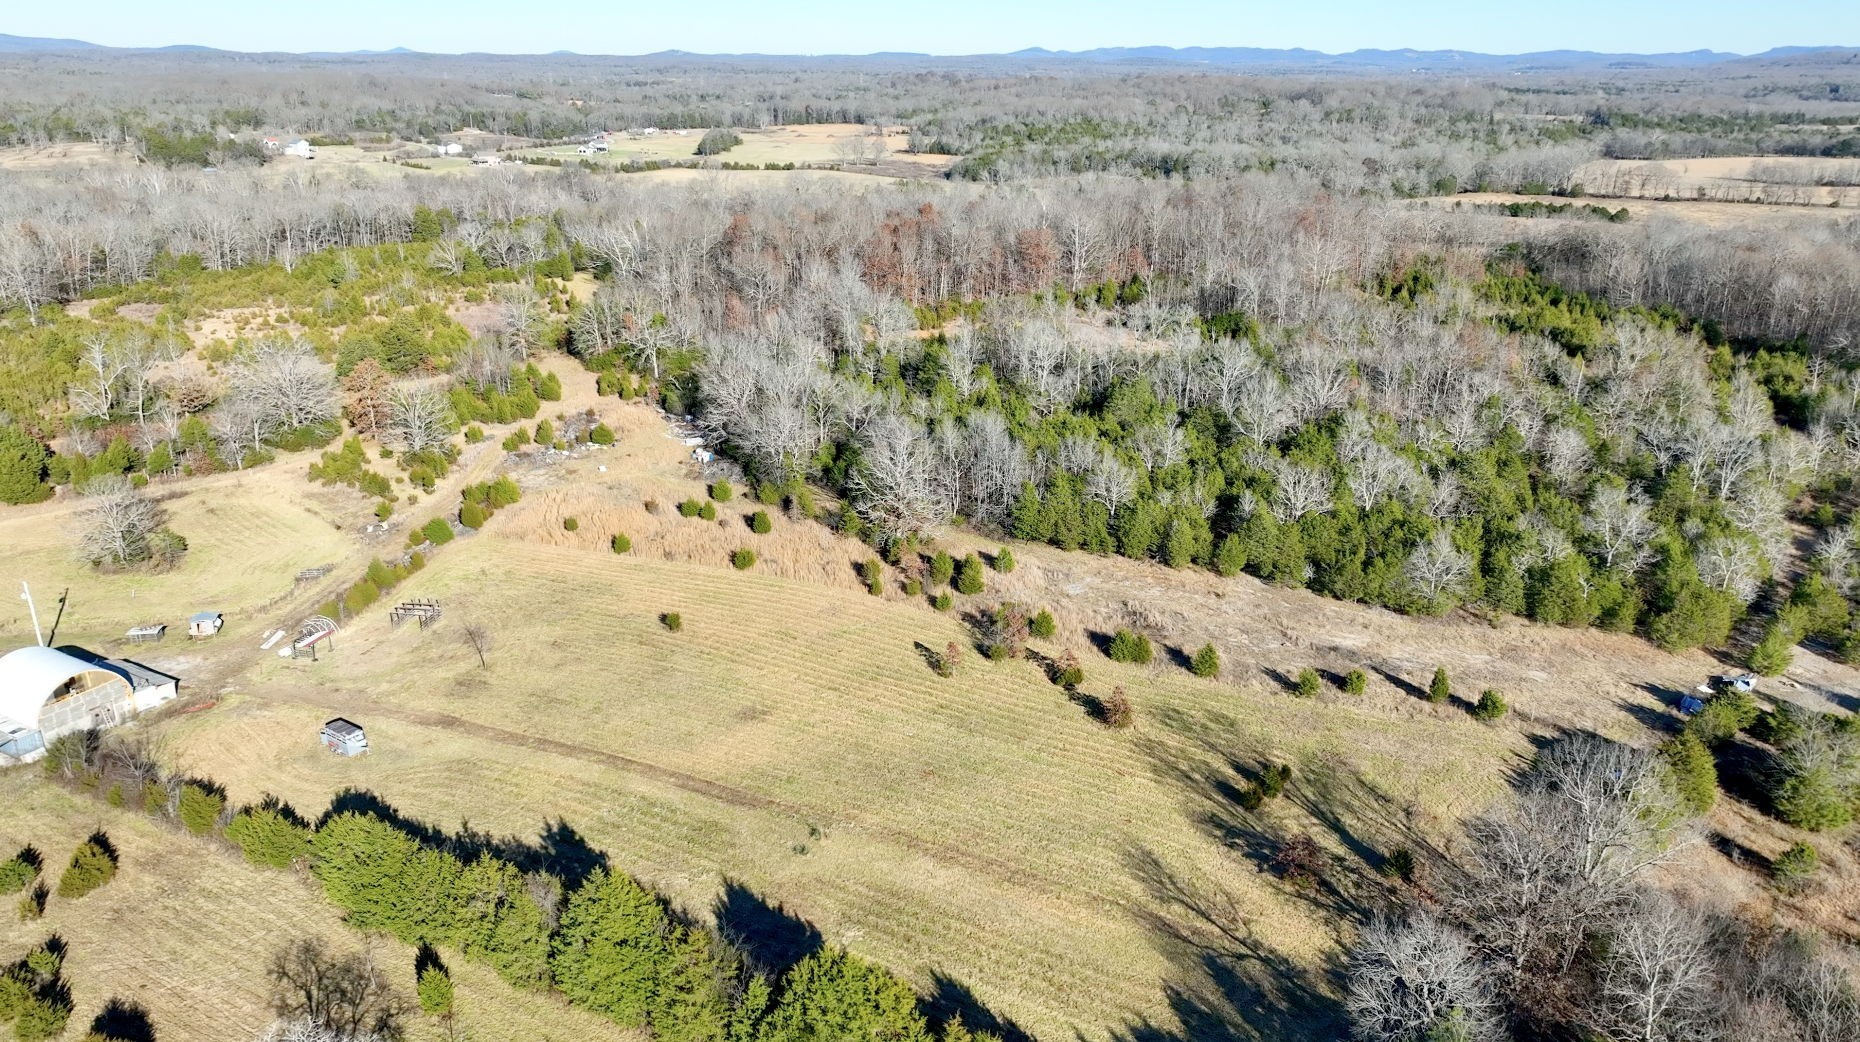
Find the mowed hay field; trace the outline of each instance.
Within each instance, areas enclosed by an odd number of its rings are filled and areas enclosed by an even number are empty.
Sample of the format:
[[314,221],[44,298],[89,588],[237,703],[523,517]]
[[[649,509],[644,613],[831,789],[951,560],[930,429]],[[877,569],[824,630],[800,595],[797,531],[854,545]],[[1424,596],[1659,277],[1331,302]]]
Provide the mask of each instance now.
[[[172,571],[103,572],[77,559],[71,530],[81,509],[81,497],[71,496],[30,507],[0,510],[0,546],[5,548],[10,579],[31,581],[42,623],[49,629],[58,617],[57,643],[79,643],[101,650],[115,647],[132,625],[161,622],[169,626],[164,650],[185,642],[187,616],[204,609],[224,612],[228,619],[221,639],[259,632],[263,621],[248,615],[292,592],[297,571],[338,561],[352,551],[355,541],[340,528],[356,497],[344,490],[324,490],[306,483],[303,468],[308,455],[298,454],[259,469],[152,485],[149,491],[167,515],[167,525],[188,541],[189,551]],[[0,648],[32,642],[33,632],[27,607],[14,590],[0,601]],[[61,619],[58,601],[67,596]]]
[[[873,128],[859,124],[806,124],[763,128],[736,128],[743,143],[710,160],[761,165],[770,163],[831,164],[845,161],[844,148],[869,142]],[[648,136],[615,135],[610,141],[610,152],[588,156],[578,155],[574,143],[535,149],[520,153],[570,161],[587,160],[596,163],[623,164],[633,162],[693,160],[705,130],[693,129],[681,134],[667,130]],[[945,170],[953,160],[948,156],[909,153],[909,128],[885,127],[885,162],[910,164],[931,172]]]
[[[987,663],[972,653],[954,680],[935,677],[915,646],[965,642],[960,622],[924,607],[762,573],[518,539],[524,518],[499,515],[482,533],[446,548],[396,596],[438,596],[448,613],[437,629],[393,631],[379,610],[347,628],[324,663],[266,662],[249,675],[236,698],[163,726],[178,762],[249,796],[268,790],[315,809],[343,786],[365,786],[414,817],[533,837],[545,818],[560,817],[627,869],[703,915],[727,877],[816,924],[825,937],[892,965],[930,992],[969,990],[990,1008],[1047,1037],[1095,1037],[1148,1022],[1174,1027],[1169,988],[1247,1020],[1255,1013],[1209,981],[1202,944],[1252,947],[1237,973],[1261,989],[1329,988],[1337,946],[1326,894],[1296,895],[1260,867],[1280,837],[1311,832],[1354,870],[1411,828],[1434,832],[1502,790],[1502,765],[1528,748],[1519,731],[1474,725],[1459,714],[1410,720],[1340,696],[1303,702],[1258,683],[1199,681],[1179,669],[1123,667],[1086,652],[1087,692],[1102,696],[1121,684],[1138,706],[1138,726],[1118,732],[1099,724],[1026,661]],[[1232,802],[1246,774],[1271,759],[1295,765],[1293,792],[1258,816],[1242,814]],[[375,751],[361,762],[334,759],[315,746],[316,726],[338,711],[367,725]],[[1336,1025],[1324,1022],[1255,1024],[1262,1038],[1331,1037]],[[460,638],[466,623],[493,635],[485,671]],[[683,632],[665,632],[656,617],[681,612]]]
[[[387,938],[364,938],[347,928],[312,879],[250,865],[223,843],[167,830],[153,821],[42,782],[32,769],[0,775],[0,848],[7,857],[28,841],[46,857],[44,881],[52,890],[71,852],[94,830],[103,830],[120,854],[119,871],[111,883],[70,902],[52,895],[43,920],[21,923],[10,910],[0,918],[0,959],[10,961],[53,934],[69,945],[64,971],[75,1009],[65,1037],[77,1038],[106,1003],[117,998],[143,1007],[160,1042],[224,1042],[257,1038],[271,1019],[268,969],[273,953],[292,938],[322,937],[335,952],[369,949],[402,997],[412,1002],[414,950]],[[513,990],[488,970],[453,955],[447,958],[454,975],[462,1038],[570,1041],[639,1039],[549,996]],[[415,1007],[406,1020],[409,1042],[449,1037]]]

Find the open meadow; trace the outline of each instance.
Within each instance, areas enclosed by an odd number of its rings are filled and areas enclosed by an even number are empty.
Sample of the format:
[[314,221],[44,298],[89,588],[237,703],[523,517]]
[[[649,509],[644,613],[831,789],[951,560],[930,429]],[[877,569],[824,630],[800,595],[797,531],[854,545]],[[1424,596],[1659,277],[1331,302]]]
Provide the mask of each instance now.
[[[568,457],[477,455],[471,481],[510,472],[525,498],[434,556],[393,598],[436,597],[447,613],[434,629],[392,628],[382,605],[348,623],[319,662],[284,660],[256,648],[258,635],[308,612],[321,592],[279,590],[259,579],[334,560],[351,573],[382,547],[326,520],[346,492],[288,491],[298,457],[190,486],[172,500],[176,526],[199,539],[189,561],[222,564],[136,578],[87,575],[59,550],[56,504],[8,516],[7,534],[74,589],[69,637],[108,645],[120,626],[216,597],[230,619],[223,635],[192,648],[171,640],[145,657],[183,673],[194,711],[165,711],[145,724],[176,769],[226,784],[236,803],[275,793],[313,815],[345,788],[365,789],[417,820],[527,838],[560,820],[625,870],[777,958],[799,945],[844,944],[905,974],[939,1009],[981,1011],[1044,1037],[1122,1038],[1196,1014],[1245,1020],[1257,994],[1293,1012],[1249,1023],[1247,1039],[1330,1038],[1342,945],[1335,912],[1387,899],[1372,885],[1302,892],[1264,869],[1287,837],[1311,835],[1340,867],[1375,868],[1392,849],[1451,843],[1458,822],[1494,801],[1537,738],[1581,728],[1631,738],[1713,664],[1657,651],[1632,638],[1511,623],[1414,619],[1258,584],[1018,545],[1019,568],[944,614],[896,587],[874,598],[854,571],[869,549],[777,510],[770,534],[750,532],[747,499],[720,504],[714,523],[670,509],[705,488],[656,409],[607,399],[597,403],[617,442]],[[1060,628],[1024,659],[990,663],[975,651],[962,616],[1004,598],[1052,609]],[[1496,726],[1416,697],[1434,665],[1447,665],[1465,688],[1503,687],[1518,712]],[[1095,650],[1094,637],[1133,619],[1168,639],[1157,665],[1115,665]],[[1294,698],[1287,678],[1309,665],[1333,676],[1364,666],[1373,678],[1366,694]],[[317,727],[338,714],[366,725],[373,752],[359,761],[330,756],[316,742]],[[1273,763],[1292,766],[1289,795],[1256,815],[1241,811],[1239,790]],[[1119,687],[1137,708],[1135,728],[1108,730],[1087,709]],[[1222,650],[1224,678],[1198,680],[1176,663],[1205,640]],[[1084,664],[1086,681],[1073,696],[1048,681],[1041,665],[1070,653]],[[1723,855],[1704,847],[1688,855],[1686,877],[1735,878]],[[924,654],[952,643],[969,649],[954,678],[937,677]],[[184,1020],[218,1017],[185,989],[161,1000]],[[1769,908],[1761,889],[1712,888],[1710,899]],[[582,406],[592,377],[564,368],[567,407]],[[1240,979],[1209,973],[1209,949],[1248,966]],[[506,995],[494,1016],[525,1024],[523,999]],[[468,626],[489,634],[484,667],[462,635]],[[1819,663],[1824,683],[1852,682],[1850,669]],[[731,569],[731,550],[756,548],[754,568]],[[627,555],[608,547],[616,531],[633,540]],[[995,548],[956,535],[953,550]]]

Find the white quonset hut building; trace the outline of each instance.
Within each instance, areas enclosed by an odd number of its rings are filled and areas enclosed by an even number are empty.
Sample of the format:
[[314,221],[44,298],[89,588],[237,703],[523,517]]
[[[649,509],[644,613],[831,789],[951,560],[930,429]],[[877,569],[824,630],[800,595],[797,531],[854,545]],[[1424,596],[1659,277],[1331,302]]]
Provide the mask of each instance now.
[[0,656],[0,762],[37,758],[47,744],[65,733],[90,728],[109,728],[177,696],[178,680],[132,662],[97,658],[50,647],[28,646]]

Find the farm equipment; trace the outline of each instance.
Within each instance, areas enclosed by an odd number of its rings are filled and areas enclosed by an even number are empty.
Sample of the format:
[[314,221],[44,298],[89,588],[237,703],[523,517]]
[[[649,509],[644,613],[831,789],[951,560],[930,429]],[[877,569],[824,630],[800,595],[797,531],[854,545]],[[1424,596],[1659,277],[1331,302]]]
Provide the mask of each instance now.
[[1757,677],[1753,674],[1711,676],[1706,683],[1699,686],[1697,690],[1703,694],[1710,695],[1734,693],[1739,694],[1752,694],[1755,690]]
[[1711,676],[1705,683],[1698,686],[1695,693],[1681,695],[1676,707],[1683,714],[1689,716],[1702,711],[1710,698],[1722,694],[1737,694],[1748,695],[1754,693],[1757,677],[1751,674]]

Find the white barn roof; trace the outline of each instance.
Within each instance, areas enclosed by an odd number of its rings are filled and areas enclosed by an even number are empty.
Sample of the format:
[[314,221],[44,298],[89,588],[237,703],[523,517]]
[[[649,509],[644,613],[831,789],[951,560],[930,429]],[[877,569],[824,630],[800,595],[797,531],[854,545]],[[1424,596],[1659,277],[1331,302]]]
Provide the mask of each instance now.
[[50,647],[26,646],[0,657],[0,715],[37,730],[43,705],[59,687],[72,678],[88,672],[109,672],[104,668]]

